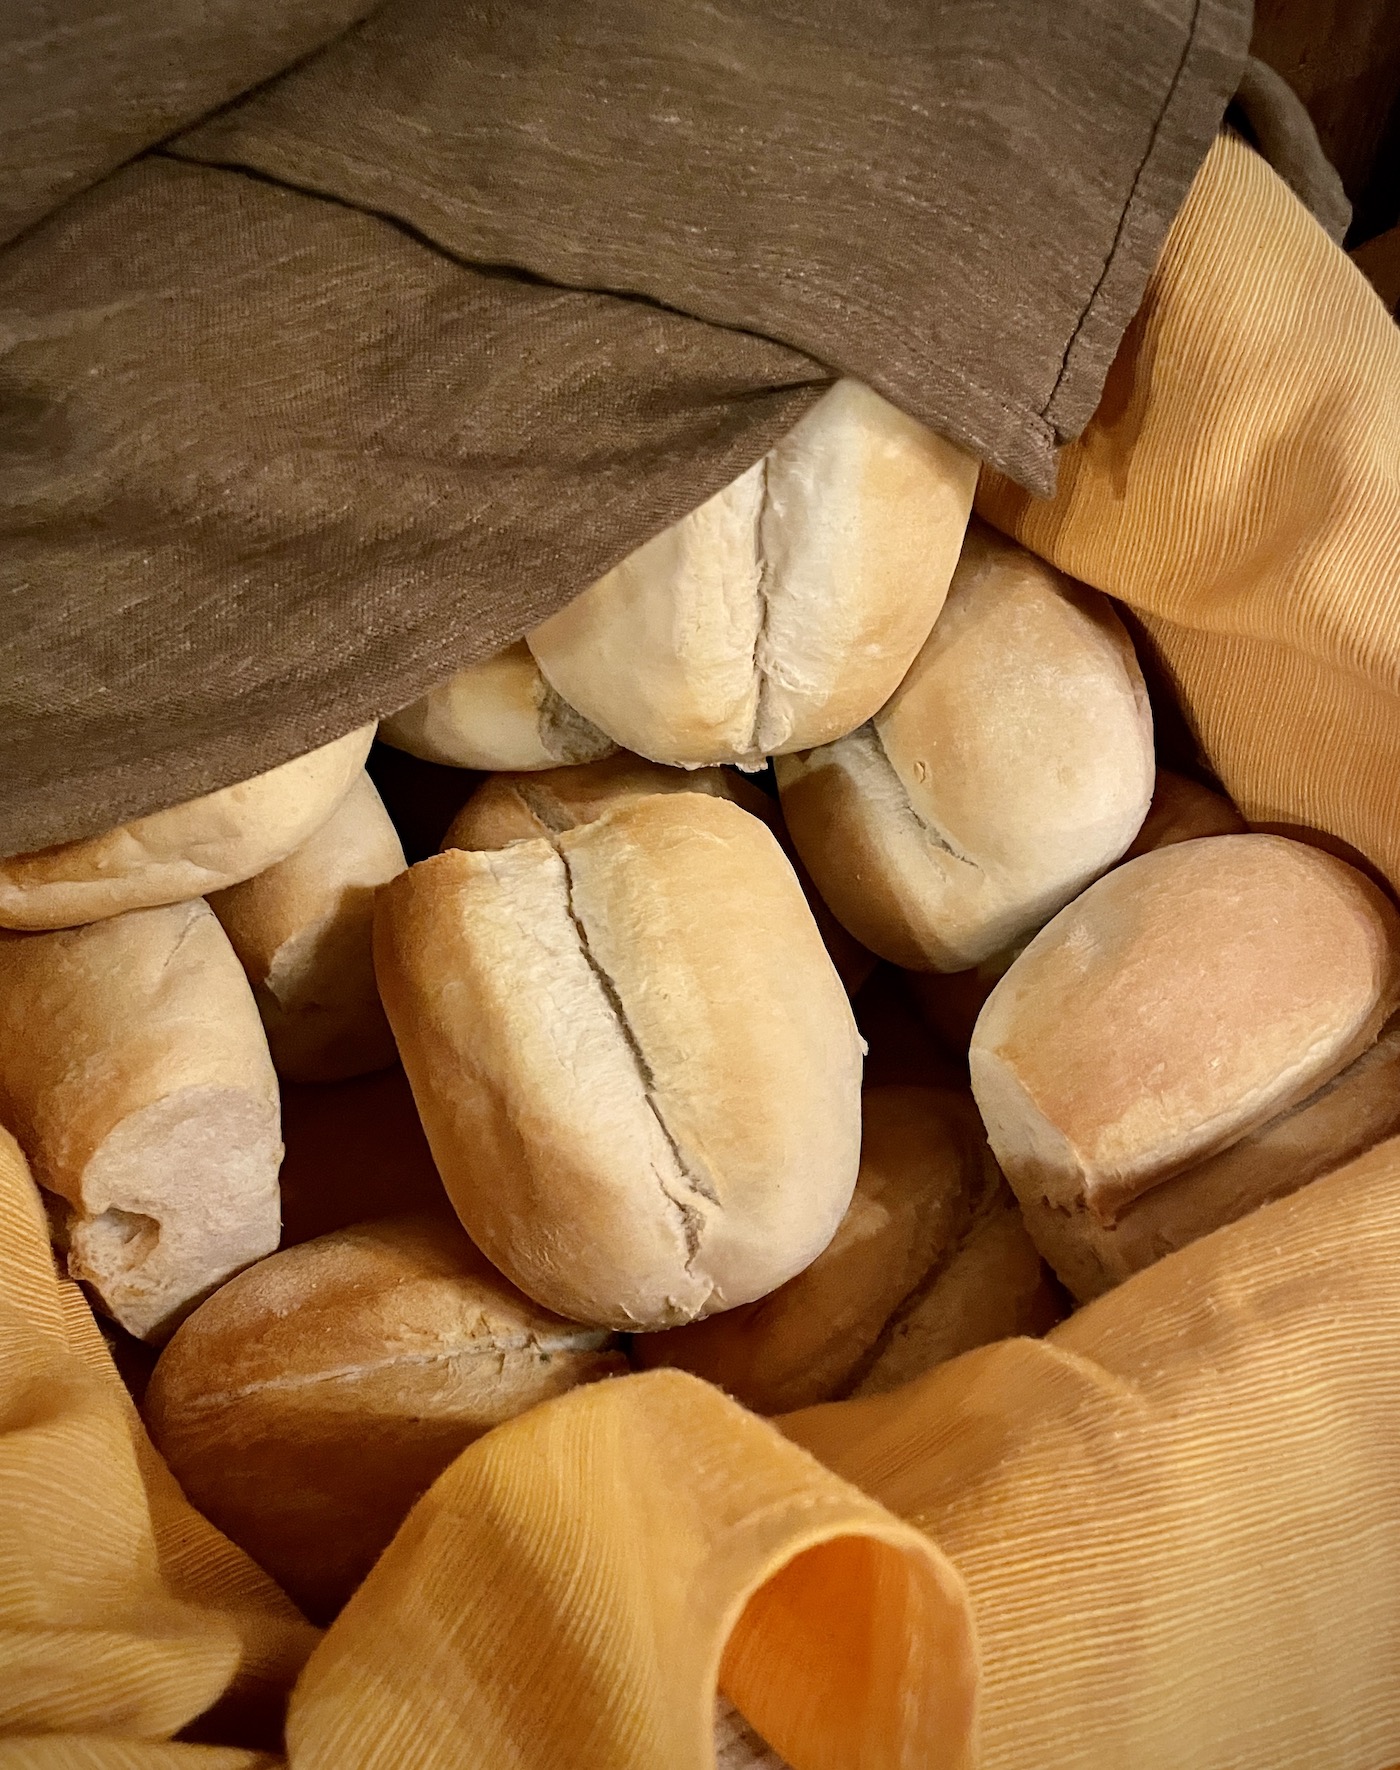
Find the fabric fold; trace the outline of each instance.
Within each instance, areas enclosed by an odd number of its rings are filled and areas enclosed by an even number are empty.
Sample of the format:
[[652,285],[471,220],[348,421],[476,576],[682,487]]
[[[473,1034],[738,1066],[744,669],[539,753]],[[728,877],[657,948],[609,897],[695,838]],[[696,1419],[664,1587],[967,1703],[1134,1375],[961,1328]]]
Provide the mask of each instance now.
[[604,1381],[537,1408],[470,1447],[424,1497],[306,1667],[288,1717],[289,1760],[295,1770],[390,1766],[569,1766],[574,1770],[711,1770],[716,1682],[797,1770],[893,1770],[972,1765],[977,1650],[959,1580],[935,1545],[827,1471],[718,1391],[685,1373],[666,1371]]

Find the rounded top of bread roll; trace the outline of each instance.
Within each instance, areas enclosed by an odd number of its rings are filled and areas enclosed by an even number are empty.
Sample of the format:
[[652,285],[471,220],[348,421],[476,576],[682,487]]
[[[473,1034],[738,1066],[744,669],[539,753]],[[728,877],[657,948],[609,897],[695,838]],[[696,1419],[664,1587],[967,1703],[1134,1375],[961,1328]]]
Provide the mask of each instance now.
[[1098,881],[1048,925],[1006,971],[979,1016],[969,1055],[973,1087],[994,1151],[1012,1183],[1067,1209],[1085,1206],[1106,1222],[1141,1192],[1233,1142],[1309,1094],[1371,1045],[1400,1000],[1400,916],[1380,891],[1355,869],[1321,850],[1277,836],[1249,834],[1204,838],[1167,847],[1127,863]]
[[1125,861],[1173,844],[1208,836],[1244,833],[1247,827],[1243,818],[1227,798],[1199,782],[1166,769],[1159,768],[1147,817],[1124,855]]
[[76,926],[132,910],[185,901],[248,879],[286,857],[328,819],[359,777],[375,733],[373,723],[251,779],[155,813],[97,836],[0,859],[0,927],[37,930]]
[[363,1578],[416,1499],[461,1450],[492,1427],[580,1383],[627,1371],[626,1361],[606,1333],[562,1320],[522,1296],[474,1248],[444,1206],[443,1211],[362,1224],[270,1256],[221,1288],[182,1325],[157,1362],[142,1407],[153,1439],[191,1501],[256,1559],[311,1614],[325,1621]]
[[519,840],[546,839],[589,822],[617,805],[650,796],[689,792],[729,799],[773,828],[780,818],[777,804],[763,790],[736,772],[718,767],[684,771],[656,764],[622,750],[604,760],[542,773],[500,773],[482,783],[453,821],[442,841],[441,849],[489,850],[501,848]]
[[788,828],[818,887],[844,925],[869,949],[907,969],[967,969],[1035,929],[1123,853],[1149,808],[1154,770],[1151,709],[1131,642],[1107,599],[977,522],[968,531],[943,611],[902,681],[870,723],[836,742],[774,763]]
[[565,699],[626,748],[660,762],[689,768],[727,762],[757,768],[766,756],[829,741],[869,719],[894,689],[939,612],[970,512],[977,462],[855,381],[834,386],[773,450],[724,490],[644,545],[527,637],[544,675]]
[[858,1166],[861,1047],[849,1006],[791,868],[769,830],[730,801],[684,792],[632,800],[556,837],[485,852],[448,851],[417,865],[384,889],[376,905],[375,956],[381,991],[439,1171],[471,1237],[527,1294],[575,1319],[637,1330],[671,1325],[764,1295],[810,1262],[832,1237],[849,1201]]
[[430,762],[487,771],[552,769],[560,765],[592,761],[614,750],[614,743],[558,695],[545,680],[527,644],[522,640],[480,663],[466,667],[416,701],[380,723],[379,735],[385,743]]

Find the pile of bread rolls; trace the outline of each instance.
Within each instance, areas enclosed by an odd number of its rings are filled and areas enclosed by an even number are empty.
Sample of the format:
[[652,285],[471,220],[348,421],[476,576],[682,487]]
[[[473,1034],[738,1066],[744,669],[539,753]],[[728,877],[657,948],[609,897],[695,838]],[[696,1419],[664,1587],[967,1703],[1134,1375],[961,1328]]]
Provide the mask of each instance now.
[[1045,1331],[1068,1307],[1400,1130],[1400,916],[1369,877],[1322,848],[1247,829],[1219,793],[1155,766],[1151,709],[1130,638],[1108,602],[970,518],[977,465],[855,383],[840,383],[753,469],[620,564],[521,642],[385,719],[378,737],[408,757],[462,771],[438,850],[413,864],[367,772],[371,726],[250,781],[87,839],[0,861],[0,1109],[51,1199],[57,1245],[106,1318],[161,1351],[143,1401],[152,1434],[191,1497],[319,1619],[335,1613],[425,1487],[475,1435],[562,1389],[636,1367],[680,1364],[767,1413],[890,1388],[987,1339]]

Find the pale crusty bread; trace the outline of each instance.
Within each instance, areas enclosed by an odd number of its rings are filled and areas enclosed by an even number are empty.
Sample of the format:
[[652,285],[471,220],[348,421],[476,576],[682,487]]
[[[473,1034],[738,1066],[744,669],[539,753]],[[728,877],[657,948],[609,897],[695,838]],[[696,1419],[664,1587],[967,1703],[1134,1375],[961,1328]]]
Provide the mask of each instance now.
[[1004,1338],[1043,1335],[1068,1312],[1024,1224],[1014,1196],[1003,1184],[970,1226],[954,1254],[901,1309],[885,1331],[861,1378],[848,1393],[856,1397],[882,1394],[963,1353]]
[[777,801],[732,768],[715,767],[684,770],[658,765],[623,750],[601,761],[539,774],[497,774],[484,781],[448,828],[441,848],[496,849],[518,840],[552,837],[588,822],[622,802],[658,794],[697,792],[728,799],[768,824],[792,862],[824,942],[849,995],[857,993],[877,962],[840,924],[825,905],[788,841]]
[[763,1296],[810,1263],[833,1236],[849,1202],[858,1167],[861,1048],[849,1007],[791,868],[765,825],[726,800],[690,793],[635,799],[559,836],[487,852],[448,851],[412,868],[379,894],[374,949],[381,992],[435,1158],[455,1207],[476,1243],[527,1295],[573,1319],[635,1330],[668,1326]]
[[840,921],[869,949],[907,969],[953,971],[969,968],[1041,924],[1122,854],[1147,813],[1153,785],[1152,717],[1131,642],[1105,598],[1066,578],[1025,550],[976,523],[969,528],[945,607],[903,680],[872,721],[838,741],[775,762],[787,826],[818,888]]
[[71,927],[132,910],[189,900],[247,879],[282,860],[326,821],[360,775],[376,729],[372,724],[252,779],[150,815],[96,836],[0,860],[0,927],[35,930]]
[[1085,1209],[1109,1224],[1141,1194],[1254,1131],[1315,1091],[1372,1045],[1400,999],[1400,917],[1383,894],[1356,870],[1327,853],[1277,836],[1247,834],[1186,841],[1133,860],[1097,882],[1036,937],[1005,974],[980,1014],[970,1049],[971,1082],[995,1153],[1019,1198],[1068,1210]]
[[588,762],[610,753],[617,746],[550,688],[524,640],[493,657],[463,670],[381,723],[379,736],[385,743],[429,762],[489,771],[549,770],[562,764]]
[[249,985],[227,939],[205,903],[197,901],[128,913],[68,931],[0,935],[0,1117],[15,1131],[41,1185],[66,1201],[69,1274],[90,1284],[104,1312],[138,1337],[158,1341],[209,1289],[276,1246],[278,1235],[279,1108],[276,1080]]
[[1029,1193],[1022,1204],[1027,1227],[1042,1254],[1077,1301],[1088,1301],[1173,1251],[1331,1173],[1385,1139],[1400,1134],[1400,1024],[1393,1020],[1377,1042],[1313,1095],[1225,1149],[1144,1193],[1107,1225],[1086,1208],[1063,1209]]
[[951,1254],[989,1190],[1000,1185],[970,1097],[945,1089],[893,1085],[865,1090],[860,1171],[850,1206],[832,1241],[811,1265],[782,1287],[754,1303],[663,1333],[637,1337],[633,1358],[643,1367],[678,1366],[716,1383],[756,1412],[774,1414],[816,1404],[842,1394],[870,1355],[895,1312]]
[[1227,798],[1198,782],[1169,770],[1158,768],[1150,809],[1138,833],[1123,855],[1125,861],[1166,846],[1207,836],[1244,833],[1246,822]]
[[394,1064],[397,1051],[380,1003],[373,970],[372,933],[375,892],[406,867],[400,840],[371,781],[362,771],[328,821],[284,860],[252,878],[208,898],[252,984],[275,1066],[284,1079],[307,1082],[341,1079]]
[[341,1231],[272,1256],[226,1285],[188,1320],[163,1352],[146,1393],[143,1411],[154,1441],[192,1503],[259,1562],[312,1617],[327,1621],[368,1571],[414,1502],[463,1448],[491,1427],[582,1382],[627,1370],[607,1333],[563,1321],[524,1298],[475,1250],[450,1215],[395,1218]]
[[724,490],[636,551],[527,638],[546,678],[563,697],[626,748],[657,761],[691,767],[727,762],[756,768],[766,756],[830,741],[867,720],[894,690],[939,613],[971,507],[977,462],[856,382],[839,382],[770,453]]

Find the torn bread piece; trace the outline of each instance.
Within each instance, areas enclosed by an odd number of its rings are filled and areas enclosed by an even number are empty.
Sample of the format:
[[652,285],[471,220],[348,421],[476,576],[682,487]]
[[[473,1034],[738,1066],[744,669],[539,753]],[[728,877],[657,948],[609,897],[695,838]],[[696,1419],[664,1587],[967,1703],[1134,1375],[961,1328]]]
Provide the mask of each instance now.
[[1160,849],[1112,871],[1055,918],[1011,965],[981,1011],[970,1047],[970,1076],[993,1150],[1034,1226],[1045,1204],[1067,1214],[1086,1210],[1108,1227],[1152,1190],[1247,1137],[1307,1099],[1371,1048],[1400,1001],[1400,915],[1376,886],[1346,863],[1314,847],[1276,836],[1248,834],[1203,838]]
[[897,690],[872,721],[838,741],[774,763],[784,812],[793,841],[831,910],[864,946],[907,970],[955,971],[969,968],[1038,927],[1123,853],[1148,812],[1153,783],[1152,714],[1130,639],[1106,600],[978,523],[968,532],[943,612]]
[[611,739],[576,711],[546,682],[527,644],[520,641],[494,656],[456,672],[451,678],[382,722],[378,733],[383,742],[426,761],[484,771],[530,771],[595,760],[617,748]]
[[544,676],[567,701],[626,748],[653,760],[689,768],[726,762],[757,769],[767,756],[830,741],[868,720],[894,690],[939,613],[970,512],[978,463],[862,386],[842,380],[767,455],[716,496],[645,544],[527,637]]
[[372,939],[374,899],[377,889],[404,870],[406,864],[397,833],[369,777],[362,771],[328,821],[284,860],[255,877],[208,898],[250,979],[279,1076],[299,1083],[338,1080],[395,1064],[398,1055],[380,1003],[373,970]]
[[777,801],[735,769],[719,767],[684,770],[666,767],[623,751],[595,763],[538,774],[497,774],[484,781],[451,824],[442,842],[442,848],[496,849],[515,841],[555,835],[593,820],[619,803],[660,794],[694,792],[729,799],[765,823],[781,843],[796,872],[824,942],[849,995],[855,995],[872,973],[877,961],[831,915],[788,842]]
[[861,1046],[849,1005],[788,862],[764,824],[724,799],[689,793],[633,800],[560,835],[485,852],[448,851],[409,870],[379,895],[374,946],[380,989],[431,1147],[450,1197],[474,1242],[528,1295],[572,1319],[623,1329],[660,1329],[754,1299],[794,1276],[829,1243],[848,1205],[859,1162]]
[[189,900],[247,879],[285,858],[328,819],[359,777],[376,730],[371,724],[256,777],[91,837],[0,860],[0,927],[37,930],[76,926],[136,909]]
[[139,1338],[160,1341],[203,1296],[237,1270],[275,1248],[279,1231],[278,1169],[281,1157],[277,1082],[250,987],[229,942],[205,902],[196,901],[127,913],[68,931],[0,935],[0,1117],[14,1130],[42,1186],[65,1201],[68,1274],[90,1285],[102,1310]]
[[343,1230],[271,1256],[226,1285],[187,1320],[158,1360],[142,1406],[153,1440],[193,1504],[252,1556],[316,1621],[328,1621],[363,1579],[421,1493],[465,1447],[492,1427],[576,1385],[627,1371],[627,1361],[607,1332],[567,1322],[529,1302],[478,1253],[449,1214],[392,1218]]

